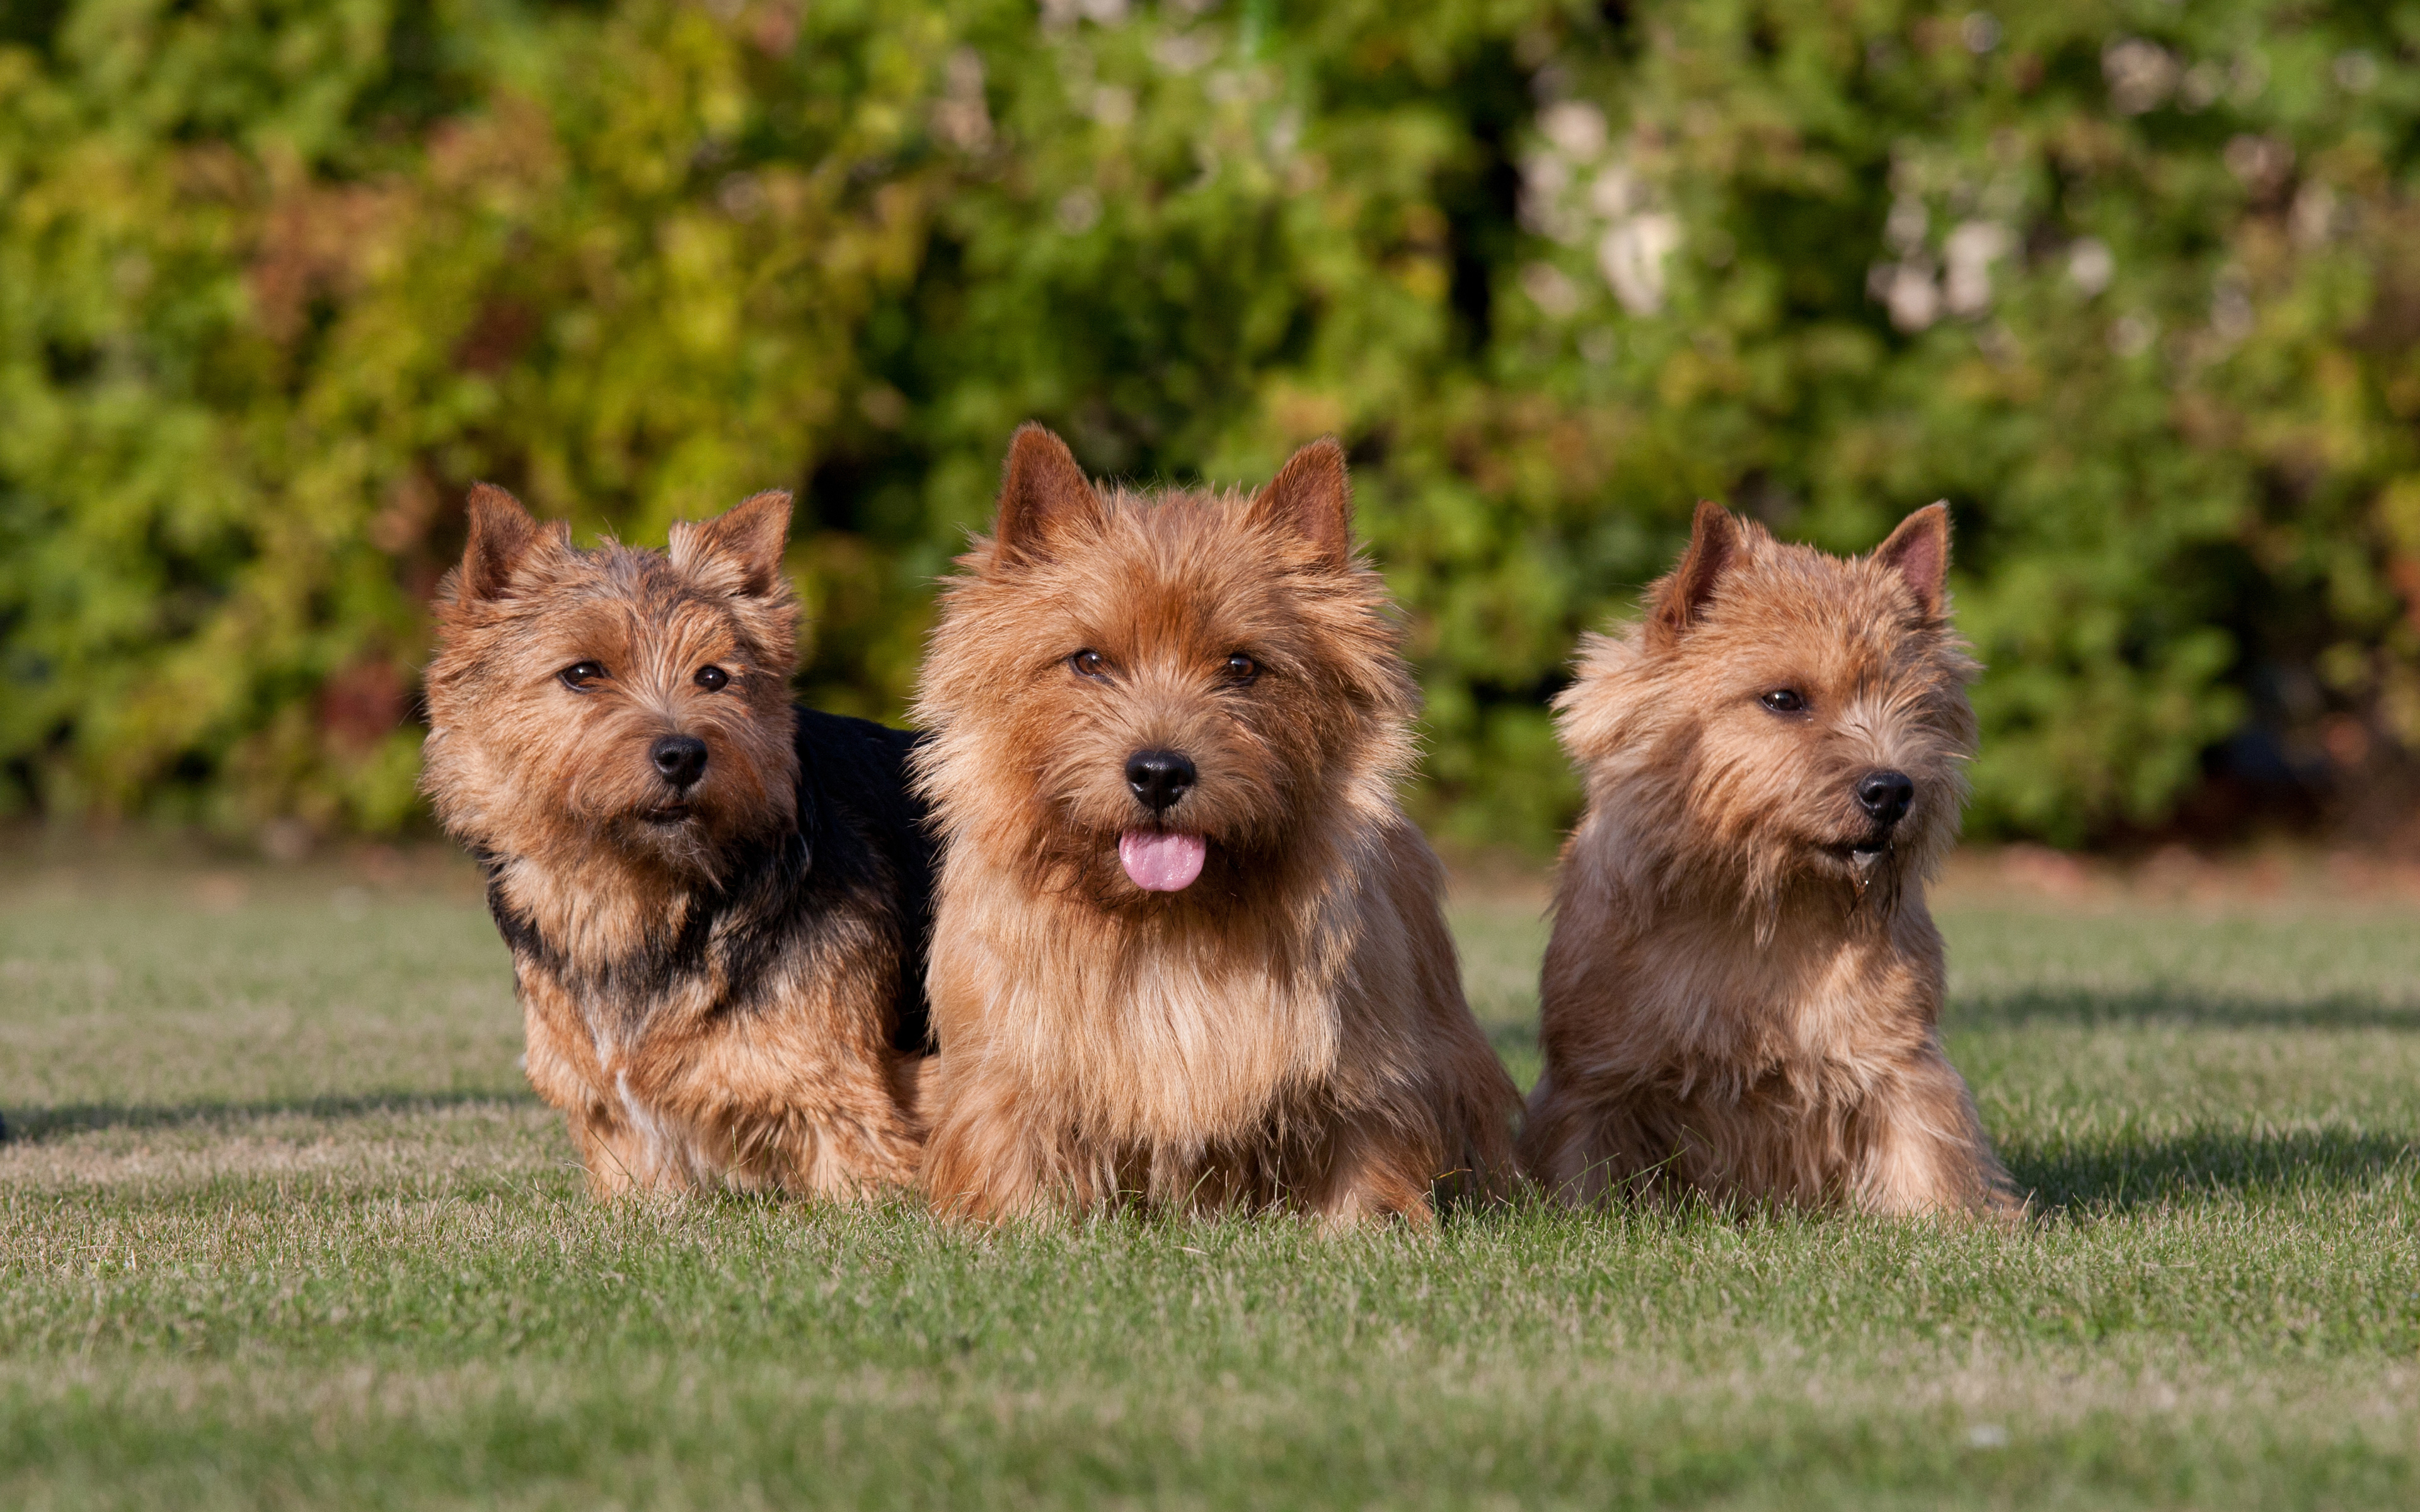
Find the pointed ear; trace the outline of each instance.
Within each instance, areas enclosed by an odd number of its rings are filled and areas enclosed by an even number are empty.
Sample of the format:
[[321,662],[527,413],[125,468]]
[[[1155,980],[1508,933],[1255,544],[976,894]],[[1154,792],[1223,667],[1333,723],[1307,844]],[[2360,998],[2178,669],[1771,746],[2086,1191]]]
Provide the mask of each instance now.
[[721,516],[700,522],[675,522],[670,531],[668,555],[674,566],[701,586],[733,596],[763,597],[773,594],[783,580],[782,567],[792,507],[792,495],[782,489],[757,493]]
[[1345,453],[1333,438],[1324,438],[1300,448],[1250,503],[1249,518],[1294,532],[1311,543],[1328,565],[1342,566],[1349,561],[1351,550],[1351,501]]
[[1678,568],[1655,587],[1650,620],[1651,634],[1664,644],[1676,640],[1699,620],[1724,573],[1736,564],[1745,548],[1745,533],[1737,520],[1713,501],[1700,501],[1694,515],[1691,542]]
[[1895,572],[1913,589],[1927,617],[1939,618],[1944,608],[1950,543],[1949,512],[1945,500],[1911,513],[1874,552],[1872,559]]
[[996,555],[1014,560],[1041,560],[1047,557],[1048,541],[1073,524],[1099,519],[1101,500],[1064,442],[1047,428],[1031,421],[1015,432],[1005,462],[994,532]]
[[537,554],[568,547],[567,523],[559,521],[542,523],[533,518],[507,490],[485,482],[473,486],[467,502],[469,535],[464,557],[454,578],[456,602],[465,603],[497,597],[505,592],[517,571]]

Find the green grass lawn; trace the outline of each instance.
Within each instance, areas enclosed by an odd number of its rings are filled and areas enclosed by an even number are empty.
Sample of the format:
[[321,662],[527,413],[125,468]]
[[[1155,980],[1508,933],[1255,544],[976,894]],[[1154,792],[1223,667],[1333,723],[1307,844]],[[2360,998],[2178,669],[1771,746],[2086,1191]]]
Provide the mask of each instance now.
[[[1492,1214],[1457,1219],[1432,1240],[1388,1233],[1325,1242],[1291,1223],[1099,1224],[1063,1234],[941,1232],[908,1209],[845,1212],[737,1199],[599,1207],[585,1199],[559,1123],[524,1090],[505,955],[461,882],[380,888],[339,875],[171,872],[102,877],[65,871],[0,898],[0,1506],[1064,1505],[2414,1506],[2420,1493],[2420,913],[2308,901],[2212,915],[2145,906],[2081,910],[1976,894],[1943,908],[1955,972],[1948,1043],[2042,1224],[2024,1235],[1859,1221]],[[1542,928],[1533,905],[1471,903],[1458,914],[1475,1004],[1525,1079]]]

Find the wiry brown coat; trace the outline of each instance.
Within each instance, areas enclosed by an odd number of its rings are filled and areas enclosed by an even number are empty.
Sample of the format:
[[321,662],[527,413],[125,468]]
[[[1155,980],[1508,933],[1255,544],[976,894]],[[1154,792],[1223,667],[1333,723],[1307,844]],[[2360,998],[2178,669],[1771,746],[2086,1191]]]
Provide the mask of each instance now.
[[[944,1053],[923,1180],[937,1207],[986,1219],[1126,1201],[1193,1211],[1289,1207],[1343,1224],[1391,1213],[1426,1223],[1437,1185],[1492,1191],[1508,1170],[1515,1092],[1467,1010],[1441,911],[1439,864],[1394,800],[1416,699],[1377,576],[1351,556],[1344,458],[1331,441],[1305,449],[1261,495],[1098,493],[1056,437],[1028,425],[1011,447],[994,537],[977,542],[946,589],[921,685],[919,772],[945,840],[928,988]],[[1179,892],[1143,892],[1120,866],[1119,837],[1136,829],[1207,837],[1201,878]],[[1176,805],[1156,818],[1125,779],[1130,754],[1181,751],[1200,774]],[[1100,657],[1094,674],[1070,663],[1083,650]]]
[[[1949,552],[1946,507],[1917,511],[1870,557],[1846,561],[1789,544],[1704,504],[1684,563],[1652,591],[1650,614],[1624,635],[1590,638],[1559,707],[1562,742],[1587,779],[1587,812],[1564,852],[1542,991],[1544,1067],[1521,1141],[1525,1164],[1553,1195],[1580,1203],[1623,1190],[1757,1203],[1832,1204],[1888,1214],[2010,1208],[2007,1181],[1936,1032],[1945,982],[1943,945],[1924,904],[1922,886],[1955,837],[1976,727],[1963,687],[1976,670],[1951,622],[1943,584]],[[1897,825],[1883,824],[1856,799],[1861,779],[1895,771],[1913,780],[1913,802]]]
[[[920,984],[929,851],[905,787],[905,734],[791,707],[797,610],[780,563],[790,504],[786,494],[762,494],[711,522],[675,525],[668,551],[572,548],[564,524],[535,522],[501,488],[473,491],[467,555],[439,594],[441,646],[427,676],[430,724],[423,782],[447,828],[483,861],[495,921],[513,951],[533,1087],[566,1114],[596,1194],[719,1186],[850,1197],[911,1181],[922,1145],[912,1100],[925,1031]],[[686,735],[704,742],[704,773],[683,789],[655,761],[659,742]]]

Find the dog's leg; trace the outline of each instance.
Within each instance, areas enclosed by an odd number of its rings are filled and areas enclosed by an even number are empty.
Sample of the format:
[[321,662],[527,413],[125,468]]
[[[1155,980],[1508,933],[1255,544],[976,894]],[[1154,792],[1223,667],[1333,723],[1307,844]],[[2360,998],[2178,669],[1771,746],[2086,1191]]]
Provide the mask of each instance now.
[[1702,1143],[1693,1148],[1685,1134],[1668,1127],[1681,1115],[1644,1100],[1641,1094],[1617,1095],[1597,1088],[1578,1088],[1555,1082],[1550,1074],[1534,1089],[1528,1119],[1521,1137],[1526,1170],[1551,1199],[1575,1209],[1597,1206],[1617,1198],[1642,1199],[1674,1185],[1720,1187],[1719,1172],[1708,1168]]
[[1606,1163],[1596,1151],[1595,1113],[1563,1087],[1549,1070],[1533,1089],[1517,1148],[1524,1170],[1550,1198],[1569,1207],[1585,1207],[1603,1199],[1607,1186]]
[[833,1087],[818,1089],[821,1104],[830,1110],[807,1135],[790,1179],[795,1189],[821,1197],[864,1198],[915,1181],[923,1159],[924,1118],[935,1075],[933,1057],[895,1056],[884,1051],[876,1062],[840,1068]]
[[943,1216],[991,1222],[1037,1213],[1056,1196],[1072,1192],[1065,1174],[1050,1170],[1028,1113],[1016,1105],[1015,1095],[971,1086],[926,1088],[928,1099],[938,1089],[942,1104],[923,1154],[919,1181],[934,1210]]
[[600,1200],[613,1199],[660,1183],[655,1165],[648,1157],[643,1138],[604,1107],[569,1109],[568,1123],[592,1196]]
[[[799,1190],[823,1197],[858,1198],[875,1196],[886,1187],[904,1186],[915,1180],[922,1155],[922,1142],[907,1110],[901,1107],[886,1087],[868,1095],[827,1096],[825,1115],[809,1134],[791,1176]],[[851,1087],[850,1092],[866,1094],[868,1088]]]
[[1335,1130],[1326,1168],[1307,1195],[1307,1206],[1327,1230],[1340,1232],[1391,1216],[1426,1230],[1435,1223],[1430,1188],[1440,1172],[1430,1168],[1437,1164],[1426,1143],[1395,1131],[1357,1121]]
[[654,1182],[657,1163],[645,1153],[644,1141],[623,1118],[591,1041],[565,995],[549,980],[524,967],[520,976],[526,1039],[523,1067],[527,1080],[543,1100],[564,1113],[592,1194],[601,1199],[616,1197]]
[[1895,1216],[1932,1213],[2013,1213],[2018,1210],[2006,1175],[1991,1149],[1963,1082],[1944,1058],[1928,1057],[1876,1090],[1858,1114],[1859,1150],[1851,1180],[1851,1202],[1861,1211]]

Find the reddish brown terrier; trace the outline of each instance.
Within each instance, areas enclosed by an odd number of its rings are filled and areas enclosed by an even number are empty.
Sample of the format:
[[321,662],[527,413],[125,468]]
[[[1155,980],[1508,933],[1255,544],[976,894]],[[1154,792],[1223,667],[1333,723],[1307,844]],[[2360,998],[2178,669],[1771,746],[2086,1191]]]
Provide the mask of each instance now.
[[917,704],[930,737],[916,764],[946,841],[928,985],[943,1056],[923,1181],[939,1210],[988,1218],[1130,1203],[1185,1211],[1290,1209],[1339,1225],[1392,1215],[1426,1224],[1437,1193],[1495,1191],[1510,1170],[1510,1126],[1518,1097],[1467,1009],[1439,904],[1441,868],[1395,799],[1416,700],[1381,580],[1352,554],[1345,460],[1333,441],[1303,449],[1256,498],[1187,489],[1153,495],[1094,487],[1056,436],[1029,424],[1011,445],[993,537],[978,541],[945,589]]
[[1937,1026],[1944,991],[1944,951],[1921,889],[1956,834],[1977,729],[1964,689],[1977,669],[1953,627],[1945,584],[1950,541],[1946,505],[1916,511],[1869,557],[1848,561],[1773,540],[1761,528],[1703,504],[1683,563],[1652,589],[1643,623],[1584,646],[1575,684],[1559,700],[1563,743],[1586,777],[1587,811],[1564,852],[1542,991],[1544,1073],[1533,1091],[1521,1152],[1535,1179],[1566,1202],[1590,1202],[1616,1193],[1698,1195],[1719,1203],[1834,1205],[1880,1213],[2014,1211],[2015,1205],[1963,1082],[1943,1055]]
[[914,1100],[927,1030],[921,983],[931,861],[918,806],[905,789],[907,734],[791,706],[797,610],[782,564],[789,496],[760,494],[713,521],[673,526],[668,551],[573,548],[562,522],[536,523],[503,490],[481,485],[470,497],[470,545],[438,596],[441,647],[427,675],[430,724],[423,782],[445,825],[486,867],[491,912],[514,956],[533,1086],[565,1113],[597,1194],[721,1187],[855,1197],[912,1181],[922,1145]]

